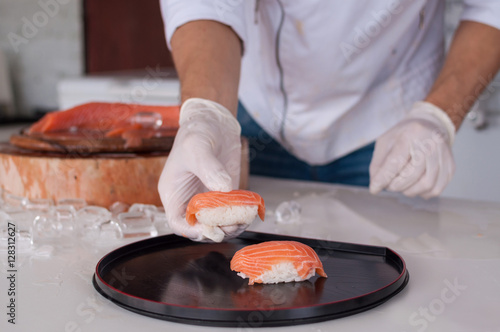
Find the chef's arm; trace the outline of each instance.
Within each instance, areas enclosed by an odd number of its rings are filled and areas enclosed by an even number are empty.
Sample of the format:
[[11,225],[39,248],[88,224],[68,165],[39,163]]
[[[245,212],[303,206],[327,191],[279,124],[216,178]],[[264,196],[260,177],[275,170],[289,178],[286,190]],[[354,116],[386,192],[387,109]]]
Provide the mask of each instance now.
[[462,21],[456,32],[444,65],[426,100],[444,110],[450,117],[456,128],[458,129],[468,111],[475,101],[493,78],[500,68],[500,30],[484,24],[470,21]]
[[226,107],[234,114],[236,114],[238,99],[238,89],[242,50],[242,44],[235,32],[229,27],[216,21],[204,20],[199,20],[186,23],[178,28],[173,35],[171,40],[172,54],[181,85],[181,102],[194,97],[208,99]]
[[195,241],[220,241],[235,237],[245,230],[248,225],[235,224],[224,226],[205,227],[198,223],[190,225],[185,218],[186,208],[191,197],[203,191],[222,191],[227,192],[238,187],[240,174],[241,156],[240,125],[235,118],[238,100],[237,96],[241,62],[242,44],[234,31],[227,26],[214,21],[204,20],[189,22],[177,28],[170,40],[174,62],[180,79],[182,104],[179,122],[179,129],[158,183],[158,191],[164,207],[170,229],[175,233]]

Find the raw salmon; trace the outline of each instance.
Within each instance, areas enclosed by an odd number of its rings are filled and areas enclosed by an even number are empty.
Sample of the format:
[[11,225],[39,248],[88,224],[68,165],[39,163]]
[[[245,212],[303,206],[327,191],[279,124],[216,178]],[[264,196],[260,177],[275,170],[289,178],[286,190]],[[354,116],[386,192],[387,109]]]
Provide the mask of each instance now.
[[243,278],[249,278],[249,285],[256,283],[271,283],[297,281],[307,280],[316,273],[323,277],[327,277],[322,264],[317,254],[311,247],[296,241],[269,241],[245,247],[236,252],[232,259],[230,264],[231,270],[236,271]]
[[198,221],[197,214],[206,210],[224,207],[243,206],[257,206],[258,210],[258,214],[261,220],[264,220],[265,214],[265,206],[264,201],[260,195],[251,191],[243,190],[235,190],[228,192],[224,192],[212,191],[198,194],[193,196],[188,205],[186,211],[186,220],[190,225],[194,225]]
[[132,126],[137,129],[137,124],[131,123],[132,117],[137,114],[143,112],[157,113],[161,115],[162,122],[161,127],[170,127],[174,128],[178,127],[179,115],[180,106],[156,106],[133,104],[94,102],[80,105],[70,109],[46,114],[43,118],[31,126],[28,132],[30,134],[54,132],[62,132],[77,129],[97,130],[103,132],[114,131],[111,136]]

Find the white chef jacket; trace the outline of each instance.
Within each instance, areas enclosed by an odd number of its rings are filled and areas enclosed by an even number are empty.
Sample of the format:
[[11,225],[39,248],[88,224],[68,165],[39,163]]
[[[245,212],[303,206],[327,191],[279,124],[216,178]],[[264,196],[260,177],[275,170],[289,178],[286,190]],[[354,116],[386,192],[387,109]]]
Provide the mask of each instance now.
[[[322,165],[341,157],[371,142],[402,119],[414,102],[425,98],[442,65],[444,56],[444,0],[188,0],[161,0],[168,46],[175,29],[190,21],[202,19],[214,20],[230,26],[243,42],[244,52],[242,63],[239,97],[246,109],[262,128],[298,158],[312,165]],[[500,29],[500,0],[466,0],[461,19],[481,22]]]

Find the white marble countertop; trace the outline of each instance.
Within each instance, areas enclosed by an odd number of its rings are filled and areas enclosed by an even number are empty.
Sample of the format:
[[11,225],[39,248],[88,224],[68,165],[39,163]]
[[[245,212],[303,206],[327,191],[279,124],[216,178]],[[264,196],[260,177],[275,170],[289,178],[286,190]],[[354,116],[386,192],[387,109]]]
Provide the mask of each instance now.
[[[387,246],[396,251],[405,259],[410,275],[410,282],[402,292],[387,302],[368,311],[351,316],[321,323],[278,328],[225,328],[229,331],[312,331],[498,331],[500,327],[500,316],[498,312],[500,305],[500,208],[499,204],[447,199],[435,199],[427,201],[388,194],[373,196],[364,189],[307,182],[287,181],[251,176],[250,187],[264,197],[268,211],[265,222],[256,221],[250,228],[257,231],[292,235],[338,241]],[[94,289],[91,281],[95,266],[99,259],[115,247],[94,247],[77,244],[72,248],[47,250],[46,246],[28,255],[19,255],[18,260],[16,307],[16,325],[7,323],[8,285],[5,251],[0,251],[2,266],[0,282],[1,331],[175,331],[217,331],[222,329],[173,323],[142,316],[118,307],[102,297]],[[272,212],[280,202],[293,199],[303,207],[300,223],[293,225],[281,225],[276,223]]]

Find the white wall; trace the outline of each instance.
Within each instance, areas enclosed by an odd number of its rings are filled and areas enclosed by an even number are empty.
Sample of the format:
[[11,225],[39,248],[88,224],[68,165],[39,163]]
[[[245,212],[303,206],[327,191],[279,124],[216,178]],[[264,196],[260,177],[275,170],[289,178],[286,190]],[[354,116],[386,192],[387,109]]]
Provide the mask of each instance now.
[[22,115],[28,115],[35,109],[57,109],[57,96],[56,85],[61,78],[77,76],[83,74],[83,27],[82,0],[0,0],[0,47],[7,57],[14,91],[17,114]]

